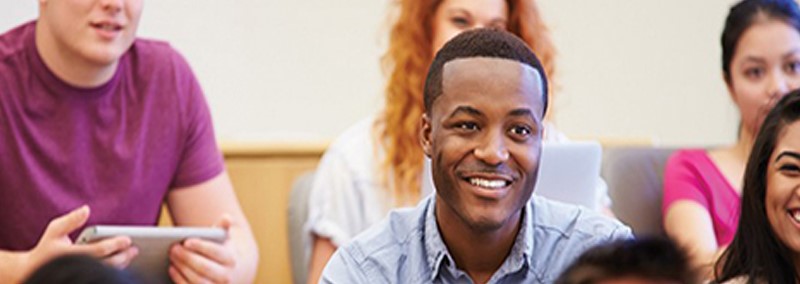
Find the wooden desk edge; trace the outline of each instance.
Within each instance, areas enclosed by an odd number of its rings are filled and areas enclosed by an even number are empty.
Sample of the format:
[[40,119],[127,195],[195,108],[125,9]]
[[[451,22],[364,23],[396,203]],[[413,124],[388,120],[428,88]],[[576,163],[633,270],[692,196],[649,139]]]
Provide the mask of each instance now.
[[329,141],[301,142],[296,143],[286,142],[242,142],[222,141],[218,144],[225,158],[244,157],[280,157],[321,156],[329,145]]

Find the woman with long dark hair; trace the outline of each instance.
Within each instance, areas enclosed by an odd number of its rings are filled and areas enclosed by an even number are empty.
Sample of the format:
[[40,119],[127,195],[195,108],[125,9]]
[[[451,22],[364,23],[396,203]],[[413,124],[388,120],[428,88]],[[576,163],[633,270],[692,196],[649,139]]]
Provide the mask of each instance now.
[[799,283],[800,267],[800,89],[784,97],[766,117],[756,139],[749,158],[745,174],[739,228],[733,240],[716,265],[716,281],[722,283]]

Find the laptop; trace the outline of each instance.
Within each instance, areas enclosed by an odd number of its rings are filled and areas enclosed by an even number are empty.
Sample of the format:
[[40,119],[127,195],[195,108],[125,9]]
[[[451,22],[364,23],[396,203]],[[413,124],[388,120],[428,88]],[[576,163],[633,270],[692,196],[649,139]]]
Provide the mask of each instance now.
[[592,141],[584,142],[564,142],[554,143],[544,142],[540,159],[538,179],[533,194],[557,201],[578,205],[597,210],[597,195],[601,194],[597,189],[599,180],[602,154],[602,149],[599,143]]

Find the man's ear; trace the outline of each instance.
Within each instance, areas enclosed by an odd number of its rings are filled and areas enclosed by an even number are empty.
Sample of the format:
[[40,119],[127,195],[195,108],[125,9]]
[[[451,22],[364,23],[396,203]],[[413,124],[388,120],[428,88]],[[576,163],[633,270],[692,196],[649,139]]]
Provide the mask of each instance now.
[[431,136],[431,132],[432,128],[430,119],[426,113],[424,113],[421,118],[420,123],[421,123],[420,132],[420,142],[424,152],[426,156],[430,158],[432,153]]

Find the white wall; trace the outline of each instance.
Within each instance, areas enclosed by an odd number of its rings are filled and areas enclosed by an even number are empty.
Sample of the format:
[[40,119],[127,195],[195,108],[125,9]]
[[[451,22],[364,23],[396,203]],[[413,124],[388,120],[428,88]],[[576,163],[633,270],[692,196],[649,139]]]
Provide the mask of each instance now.
[[595,137],[651,138],[657,142],[669,145],[708,145],[732,143],[735,139],[738,122],[738,113],[731,102],[722,78],[720,37],[727,12],[733,0],[672,0],[609,0],[603,1],[547,0],[542,3],[545,17],[550,24],[559,52],[559,66],[562,72],[556,79],[563,86],[556,103],[558,126],[572,137]]
[[[386,45],[387,24],[384,19],[390,0],[315,0],[293,1],[261,0],[151,0],[146,2],[139,34],[145,37],[167,39],[188,58],[203,85],[212,108],[218,136],[223,139],[295,140],[330,139],[360,118],[372,113],[380,107],[383,81],[378,59]],[[730,102],[721,78],[719,38],[730,0],[616,0],[594,1],[572,0],[543,0],[541,5],[559,49],[557,83],[561,86],[556,103],[556,122],[561,130],[574,137],[650,138],[665,145],[708,145],[732,142],[739,116]],[[0,30],[6,30],[37,15],[36,0],[0,0]]]

